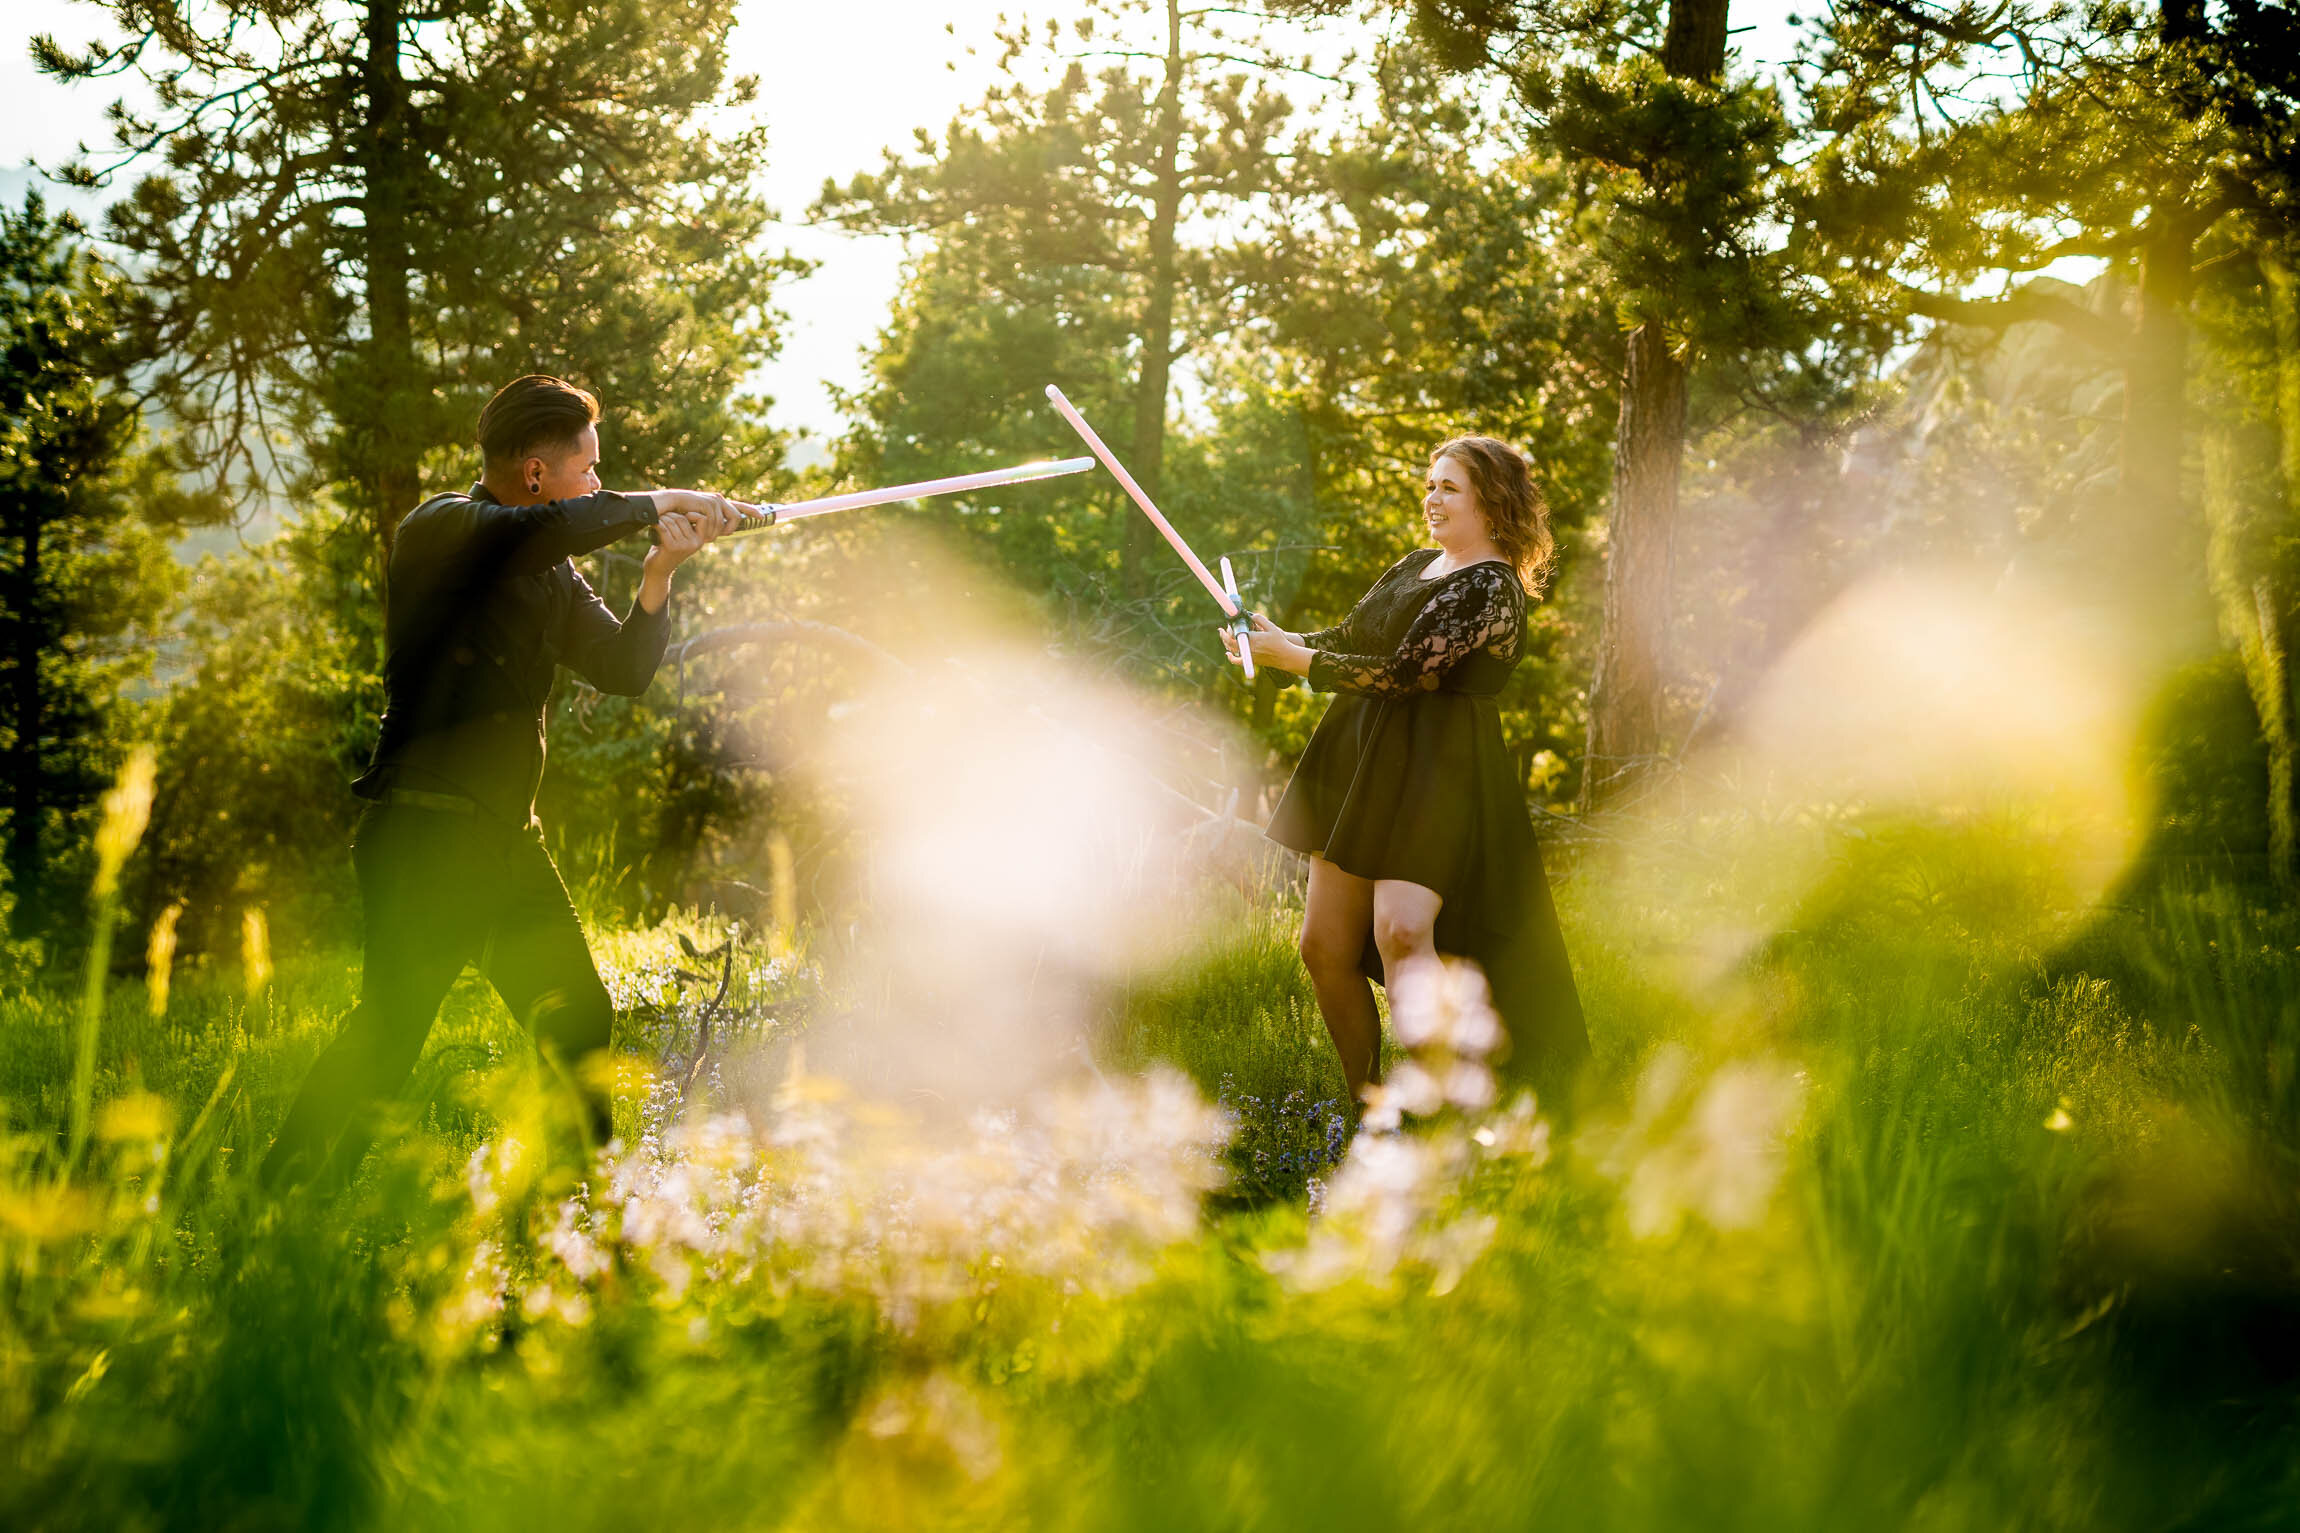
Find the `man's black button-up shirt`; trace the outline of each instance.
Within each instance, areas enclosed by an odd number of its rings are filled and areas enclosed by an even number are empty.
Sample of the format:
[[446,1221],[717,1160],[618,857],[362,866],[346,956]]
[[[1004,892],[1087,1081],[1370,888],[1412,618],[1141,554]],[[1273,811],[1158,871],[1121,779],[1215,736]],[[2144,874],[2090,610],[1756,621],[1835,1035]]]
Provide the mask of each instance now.
[[523,824],[529,817],[544,764],[544,711],[558,665],[564,664],[606,693],[636,696],[649,685],[667,644],[668,607],[652,615],[636,604],[620,622],[570,561],[656,522],[651,499],[604,491],[577,499],[510,508],[476,484],[469,493],[437,496],[406,517],[399,527],[388,570],[384,672],[386,707],[372,767],[353,785],[367,799],[397,787],[469,797],[491,817]]

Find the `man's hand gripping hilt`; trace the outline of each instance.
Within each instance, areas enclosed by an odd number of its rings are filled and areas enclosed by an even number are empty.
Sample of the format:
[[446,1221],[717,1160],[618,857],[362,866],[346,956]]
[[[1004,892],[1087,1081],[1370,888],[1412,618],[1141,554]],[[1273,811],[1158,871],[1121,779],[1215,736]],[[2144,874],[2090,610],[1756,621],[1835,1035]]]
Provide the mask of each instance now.
[[[781,506],[777,504],[754,504],[729,499],[728,503],[739,519],[738,525],[721,534],[721,538],[736,536],[764,530],[775,525]],[[650,544],[660,544],[659,528],[651,526],[647,534]]]

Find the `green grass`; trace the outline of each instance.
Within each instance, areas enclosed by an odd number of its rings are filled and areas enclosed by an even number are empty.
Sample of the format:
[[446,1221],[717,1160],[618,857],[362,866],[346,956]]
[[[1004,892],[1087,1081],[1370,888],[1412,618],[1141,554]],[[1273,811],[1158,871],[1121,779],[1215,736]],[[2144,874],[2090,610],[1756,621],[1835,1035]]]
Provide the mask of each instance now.
[[[1741,913],[1734,879],[1704,871],[1667,899],[1592,868],[1561,883],[1602,1077],[1593,1103],[1547,1156],[1479,1154],[1449,1113],[1412,1142],[1449,1173],[1411,1198],[1417,1231],[1491,1218],[1484,1250],[1458,1273],[1410,1256],[1386,1278],[1311,1285],[1275,1270],[1307,1240],[1362,1238],[1346,1209],[1307,1223],[1301,1203],[1313,1177],[1346,1200],[1327,1140],[1340,1083],[1292,951],[1292,914],[1277,904],[1224,946],[1132,984],[1097,1040],[1112,1079],[1171,1066],[1229,1115],[1228,1187],[1184,1238],[1139,1239],[1139,1270],[1110,1279],[1135,1218],[1062,1246],[1067,1193],[974,1210],[921,1203],[860,1244],[819,1225],[736,1262],[650,1236],[581,1282],[544,1249],[568,1175],[524,1163],[501,1172],[482,1211],[466,1183],[472,1155],[536,1113],[518,1029],[470,982],[449,1003],[409,1098],[413,1126],[340,1203],[262,1205],[247,1180],[289,1093],[353,995],[352,961],[338,952],[284,962],[267,1001],[248,1004],[227,974],[184,975],[167,1019],[116,987],[99,1035],[95,1153],[61,1180],[76,997],[35,993],[1,1000],[0,1527],[734,1527],[2044,1529],[2272,1528],[2300,1524],[2293,1384],[2298,1380],[2300,913],[2226,885],[2134,892],[2086,924],[2015,931],[1986,850],[1916,839],[1848,854],[1843,876],[1768,923],[1772,937],[1718,957],[1701,945],[1707,918]],[[676,940],[719,941],[693,921],[600,942],[635,1043],[684,1067],[706,985]],[[804,1031],[804,968],[745,950],[732,991],[751,1036]],[[943,1260],[956,1285],[918,1299],[889,1298],[920,1265]],[[1756,1102],[1793,1103],[1774,1178]],[[868,1164],[867,1111],[825,1162]],[[1144,1179],[1165,1151],[1125,1140]],[[626,1133],[660,1131],[631,1099]]]

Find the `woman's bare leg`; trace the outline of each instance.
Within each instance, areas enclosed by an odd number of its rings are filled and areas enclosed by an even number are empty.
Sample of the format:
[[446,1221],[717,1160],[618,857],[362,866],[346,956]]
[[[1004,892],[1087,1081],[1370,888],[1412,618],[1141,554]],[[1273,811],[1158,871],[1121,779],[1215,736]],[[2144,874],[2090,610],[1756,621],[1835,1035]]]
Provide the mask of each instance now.
[[1300,950],[1320,1010],[1335,1045],[1352,1101],[1358,1100],[1365,1087],[1379,1076],[1379,1014],[1370,986],[1359,965],[1368,930],[1373,925],[1375,883],[1346,872],[1322,858],[1312,856]]
[[1372,918],[1375,939],[1385,970],[1385,983],[1394,1013],[1400,994],[1433,977],[1439,961],[1434,944],[1434,927],[1443,898],[1428,887],[1401,880],[1380,880],[1373,885]]

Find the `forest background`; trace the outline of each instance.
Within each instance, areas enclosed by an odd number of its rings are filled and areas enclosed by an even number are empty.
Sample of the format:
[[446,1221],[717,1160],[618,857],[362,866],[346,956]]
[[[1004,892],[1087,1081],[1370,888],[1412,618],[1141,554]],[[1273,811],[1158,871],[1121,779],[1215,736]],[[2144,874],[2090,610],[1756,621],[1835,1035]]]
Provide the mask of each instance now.
[[[397,515],[472,472],[468,422],[498,380],[534,368],[576,376],[609,400],[608,481],[706,483],[762,498],[942,473],[1064,449],[1039,390],[1058,379],[1202,547],[1237,559],[1254,603],[1294,628],[1330,621],[1415,537],[1414,486],[1428,447],[1465,428],[1522,442],[1541,470],[1564,552],[1505,714],[1529,794],[1559,810],[1619,798],[1732,722],[1749,687],[1833,598],[1877,570],[1931,564],[2051,575],[2130,621],[2171,683],[2152,770],[2165,831],[2283,879],[2293,863],[2290,522],[2300,498],[2300,371],[2290,273],[2289,17],[2278,7],[1840,7],[1791,22],[1785,63],[1745,60],[1725,4],[1214,8],[1127,3],[1004,28],[995,86],[946,128],[823,190],[809,218],[905,238],[902,281],[830,451],[800,451],[751,385],[780,342],[777,295],[806,265],[780,249],[755,181],[771,150],[725,64],[732,6],[213,9],[164,25],[123,6],[111,43],[34,40],[43,71],[122,98],[117,142],[48,169],[107,205],[89,233],[30,195],[9,221],[5,637],[0,666],[11,963],[28,973],[81,922],[93,801],[133,740],[158,743],[162,789],[126,907],[135,922],[180,905],[185,956],[236,945],[247,909],[322,941],[345,934],[347,794],[375,727],[381,562]],[[800,642],[738,649],[632,703],[570,690],[555,710],[545,814],[569,863],[639,917],[750,881],[763,824],[806,819],[769,764],[775,709],[826,706],[834,660]],[[1314,714],[1299,690],[1241,686],[1218,666],[1187,587],[1106,482],[919,511],[1029,596],[1063,648],[1238,716],[1278,781]],[[818,570],[839,526],[690,572],[679,637],[708,655],[745,623],[839,620]],[[236,549],[186,531],[254,520],[279,535]],[[589,573],[621,601],[635,562],[610,550]],[[831,848],[802,836],[801,876]]]

